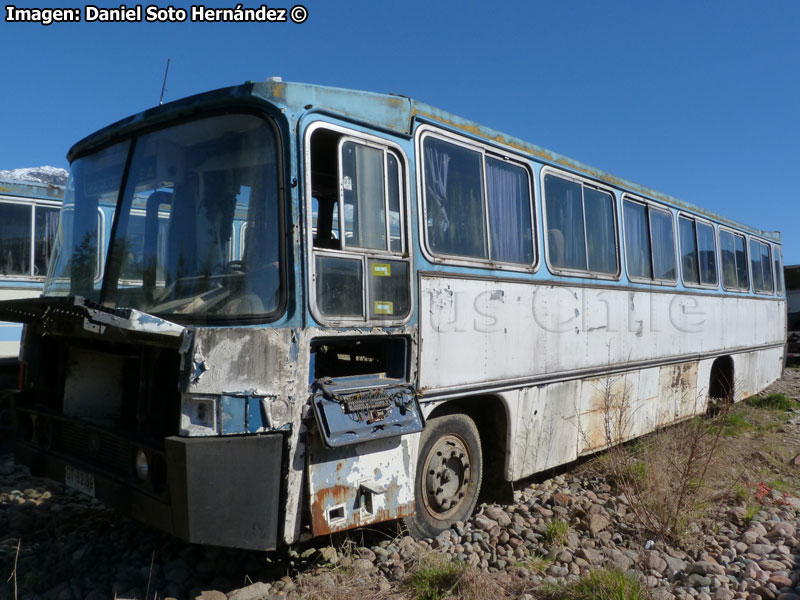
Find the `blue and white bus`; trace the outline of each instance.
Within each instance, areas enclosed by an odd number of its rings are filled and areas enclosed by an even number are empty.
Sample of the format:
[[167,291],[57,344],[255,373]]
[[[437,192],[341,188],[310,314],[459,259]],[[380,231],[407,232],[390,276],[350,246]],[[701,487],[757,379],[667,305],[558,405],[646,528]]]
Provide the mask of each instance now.
[[[8,180],[0,180],[0,300],[36,297],[40,295],[46,277],[50,255],[52,251],[58,226],[59,212],[65,188],[56,185]],[[2,322],[0,326],[0,389],[15,387],[18,382],[18,356],[22,324]]]
[[792,265],[784,267],[784,273],[787,301],[787,359],[793,361],[800,359],[800,265]]
[[[21,354],[27,366],[24,388],[16,397],[17,458],[35,470],[115,505],[149,523],[196,543],[267,549],[304,538],[401,517],[417,536],[432,536],[471,514],[482,488],[498,494],[510,491],[511,482],[704,411],[710,400],[735,401],[761,390],[782,374],[786,325],[780,234],[758,230],[409,98],[270,80],[218,90],[157,107],[120,121],[78,142],[70,151],[71,174],[52,262],[41,299],[0,304],[0,318],[27,323]],[[608,436],[609,419],[626,426]],[[629,410],[627,420],[609,411]]]

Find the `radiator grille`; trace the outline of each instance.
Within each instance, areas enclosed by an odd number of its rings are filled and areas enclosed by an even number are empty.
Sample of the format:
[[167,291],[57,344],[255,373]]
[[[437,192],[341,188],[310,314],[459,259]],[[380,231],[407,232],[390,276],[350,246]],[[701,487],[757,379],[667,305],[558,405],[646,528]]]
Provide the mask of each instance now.
[[130,443],[120,438],[89,427],[78,424],[65,422],[57,422],[57,429],[55,439],[55,447],[59,451],[99,465],[109,470],[122,474],[127,474],[130,470],[132,451]]

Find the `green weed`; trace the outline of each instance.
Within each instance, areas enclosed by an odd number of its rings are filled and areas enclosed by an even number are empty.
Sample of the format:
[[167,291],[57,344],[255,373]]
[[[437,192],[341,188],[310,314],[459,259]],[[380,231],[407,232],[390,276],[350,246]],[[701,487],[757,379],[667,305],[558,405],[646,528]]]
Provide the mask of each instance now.
[[549,544],[562,546],[566,541],[567,536],[570,530],[569,524],[561,519],[555,518],[547,524],[544,534],[544,539]]
[[553,562],[553,560],[547,557],[534,552],[528,557],[517,561],[515,566],[525,568],[535,575],[544,575],[549,567]]
[[732,488],[732,492],[733,500],[738,502],[742,502],[749,496],[749,492],[747,488],[738,483],[735,483]]
[[[755,429],[755,427],[746,417],[743,411],[739,410],[731,410],[722,418],[722,435],[729,437],[736,437]],[[711,426],[714,427],[713,423]]]
[[413,573],[407,581],[407,585],[418,600],[440,600],[450,593],[457,585],[465,567],[464,563],[442,560],[438,560],[421,564],[419,569]]
[[746,523],[750,523],[758,514],[762,508],[760,504],[749,504],[746,508],[746,514],[744,519]]
[[794,409],[800,409],[800,403],[782,393],[774,392],[764,396],[753,396],[747,399],[746,403],[755,408],[779,411],[788,411]]
[[591,571],[586,575],[573,582],[557,586],[548,586],[544,591],[544,599],[549,600],[648,600],[652,598],[646,586],[639,580],[616,569],[598,569]]

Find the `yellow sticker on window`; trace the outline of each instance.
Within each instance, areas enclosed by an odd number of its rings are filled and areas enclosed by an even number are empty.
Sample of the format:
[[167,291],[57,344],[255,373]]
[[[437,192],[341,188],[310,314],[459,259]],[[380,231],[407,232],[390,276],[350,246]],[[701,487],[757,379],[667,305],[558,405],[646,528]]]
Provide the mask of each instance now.
[[393,315],[393,302],[387,301],[374,301],[374,314]]
[[387,277],[391,276],[391,265],[387,263],[372,263],[372,276],[380,276]]

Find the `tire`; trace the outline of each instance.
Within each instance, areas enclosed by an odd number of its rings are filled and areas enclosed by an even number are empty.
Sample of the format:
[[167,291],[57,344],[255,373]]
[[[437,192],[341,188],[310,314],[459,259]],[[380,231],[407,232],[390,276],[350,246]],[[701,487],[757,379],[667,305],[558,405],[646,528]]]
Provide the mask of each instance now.
[[479,434],[473,420],[463,414],[452,414],[430,419],[421,435],[414,488],[415,500],[415,514],[404,519],[404,523],[412,536],[418,539],[433,538],[456,522],[468,519],[476,505],[482,481],[482,455]]

